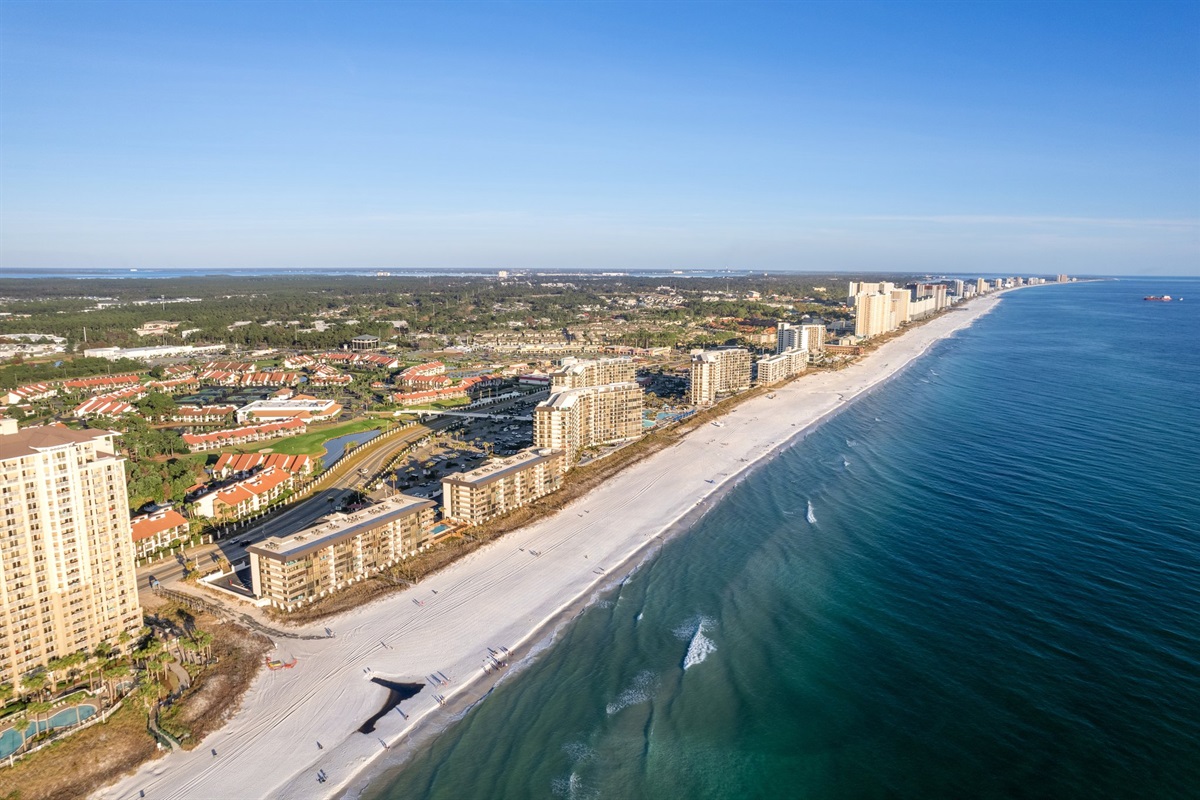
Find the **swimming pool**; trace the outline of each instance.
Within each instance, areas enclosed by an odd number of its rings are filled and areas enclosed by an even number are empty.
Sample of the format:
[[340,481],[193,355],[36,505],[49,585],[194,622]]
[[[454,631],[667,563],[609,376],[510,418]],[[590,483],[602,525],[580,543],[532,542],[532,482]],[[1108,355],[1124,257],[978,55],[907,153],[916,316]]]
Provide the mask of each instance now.
[[71,727],[79,724],[97,713],[97,706],[90,704],[81,704],[72,707],[61,709],[46,719],[28,723],[23,737],[20,731],[11,726],[0,732],[0,758],[5,758],[19,750],[23,743],[37,734],[56,728]]

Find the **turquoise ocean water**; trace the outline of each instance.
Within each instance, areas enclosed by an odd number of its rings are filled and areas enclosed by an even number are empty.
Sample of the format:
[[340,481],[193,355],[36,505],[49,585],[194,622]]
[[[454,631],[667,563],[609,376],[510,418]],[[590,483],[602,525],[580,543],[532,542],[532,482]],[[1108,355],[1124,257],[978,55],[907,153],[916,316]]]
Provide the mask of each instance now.
[[[711,513],[582,615],[551,647],[395,773],[377,778],[367,795],[385,798],[1200,798],[1200,281],[1124,281],[1032,288],[1008,295],[995,310],[743,481]],[[1141,296],[1167,292],[1189,298],[1183,303],[1145,303]]]

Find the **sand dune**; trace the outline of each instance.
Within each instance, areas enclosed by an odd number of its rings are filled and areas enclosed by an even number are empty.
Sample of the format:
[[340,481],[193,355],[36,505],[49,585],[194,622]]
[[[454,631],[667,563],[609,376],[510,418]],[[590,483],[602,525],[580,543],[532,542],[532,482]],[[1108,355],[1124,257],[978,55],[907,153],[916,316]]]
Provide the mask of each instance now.
[[[995,306],[998,296],[987,296],[894,339],[846,370],[809,375],[777,391],[776,399],[754,398],[724,417],[725,426],[702,425],[676,445],[637,464],[561,512],[478,550],[422,584],[302,631],[321,635],[328,624],[337,638],[282,642],[299,661],[294,669],[259,674],[232,720],[191,752],[174,753],[143,766],[136,774],[95,793],[96,798],[188,798],[306,798],[332,795],[363,784],[362,770],[396,760],[401,739],[444,720],[449,712],[431,697],[437,693],[451,700],[485,676],[482,668],[489,649],[510,648],[546,635],[546,623],[608,581],[661,534],[752,465],[858,395],[886,380],[938,340],[969,324]],[[373,677],[428,686],[399,707],[379,720],[370,735],[356,730],[384,704],[389,690],[370,681]],[[433,687],[426,677],[441,672],[452,682]],[[317,783],[319,769],[328,779]]]

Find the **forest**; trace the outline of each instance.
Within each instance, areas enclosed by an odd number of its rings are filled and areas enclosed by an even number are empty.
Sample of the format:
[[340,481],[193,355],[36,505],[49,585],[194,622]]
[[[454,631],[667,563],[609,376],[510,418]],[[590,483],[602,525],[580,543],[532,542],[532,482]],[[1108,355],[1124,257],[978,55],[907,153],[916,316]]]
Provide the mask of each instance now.
[[[764,297],[805,298],[810,308],[833,312],[841,305],[848,276],[779,274],[711,278],[578,275],[533,276],[509,281],[451,275],[434,278],[308,275],[182,278],[177,280],[101,279],[51,282],[0,278],[0,308],[14,316],[0,318],[0,333],[37,332],[67,337],[71,349],[85,340],[91,346],[130,346],[179,342],[182,330],[191,330],[187,343],[222,343],[246,347],[293,347],[315,349],[339,347],[355,335],[370,334],[416,346],[422,336],[453,337],[514,323],[528,329],[548,329],[621,315],[651,322],[718,317],[779,317],[782,311],[770,304],[734,298],[755,290]],[[630,309],[614,300],[658,291],[662,286],[680,294],[687,301],[683,307]],[[154,319],[181,322],[178,329],[161,337],[138,337],[134,329]],[[312,330],[318,318],[329,326],[325,331]],[[182,298],[195,298],[200,302],[164,302]],[[716,294],[726,295],[715,301],[702,298]]]

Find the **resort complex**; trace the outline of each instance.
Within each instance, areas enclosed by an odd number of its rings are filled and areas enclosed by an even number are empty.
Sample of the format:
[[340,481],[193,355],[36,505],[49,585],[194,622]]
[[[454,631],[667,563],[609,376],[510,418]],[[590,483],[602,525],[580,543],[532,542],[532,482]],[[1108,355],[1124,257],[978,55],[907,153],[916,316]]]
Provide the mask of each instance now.
[[[82,374],[56,377],[50,365],[5,388],[0,455],[0,687],[25,706],[74,691],[87,671],[109,675],[106,697],[63,706],[43,733],[0,729],[0,756],[27,757],[43,740],[85,728],[84,714],[104,716],[135,686],[146,687],[148,728],[188,690],[189,674],[222,669],[218,659],[197,657],[206,636],[189,627],[196,611],[287,639],[291,625],[394,592],[516,525],[567,504],[573,507],[561,535],[575,541],[583,577],[542,546],[509,548],[558,571],[542,576],[539,586],[595,580],[651,536],[643,506],[673,517],[698,506],[717,483],[763,454],[745,446],[769,434],[758,422],[735,438],[720,420],[698,441],[690,421],[762,395],[771,413],[809,414],[790,381],[809,372],[828,376],[873,349],[884,334],[931,318],[971,296],[1023,284],[1025,280],[852,283],[845,304],[821,286],[805,293],[658,283],[631,287],[611,279],[559,324],[528,326],[527,296],[568,289],[549,277],[512,286],[513,298],[494,303],[506,326],[430,337],[397,318],[373,333],[343,336],[332,324],[352,311],[320,307],[309,320],[237,320],[223,329],[232,337],[287,328],[319,338],[320,347],[222,348],[198,335],[195,344],[146,348],[104,347],[78,361]],[[626,484],[647,452],[676,466],[608,498],[603,508],[572,505],[576,494],[537,507],[581,472]],[[147,334],[164,340],[198,330],[195,321],[147,320]],[[383,312],[366,295],[353,318],[373,319]],[[610,512],[627,519],[627,530],[598,532]],[[683,508],[670,502],[689,485],[702,493]],[[150,730],[164,748],[180,745],[165,729]],[[661,432],[655,446],[627,451],[626,446]],[[267,663],[303,669],[294,657],[272,656]],[[718,474],[707,465],[741,454]],[[671,455],[657,452],[670,441],[687,448]],[[678,319],[683,307],[713,311]],[[414,596],[412,614],[431,601]],[[533,504],[535,513],[504,518]]]

